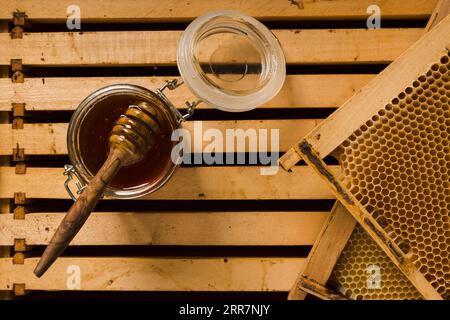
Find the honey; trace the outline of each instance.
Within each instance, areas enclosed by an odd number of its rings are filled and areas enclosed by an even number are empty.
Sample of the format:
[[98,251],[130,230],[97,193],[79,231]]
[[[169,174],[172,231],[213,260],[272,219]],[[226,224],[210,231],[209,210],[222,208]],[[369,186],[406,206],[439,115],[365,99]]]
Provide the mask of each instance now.
[[[81,123],[79,134],[79,146],[81,158],[86,169],[93,175],[98,171],[108,156],[109,150],[108,140],[115,121],[123,114],[130,105],[136,105],[143,101],[132,95],[125,94],[123,95],[115,95],[98,101],[84,117]],[[138,186],[152,184],[159,180],[171,165],[171,152],[173,143],[171,139],[172,130],[169,121],[161,121],[159,134],[156,137],[154,146],[149,150],[144,159],[136,163],[122,168],[110,184],[111,188],[126,190],[130,188],[134,188]]]

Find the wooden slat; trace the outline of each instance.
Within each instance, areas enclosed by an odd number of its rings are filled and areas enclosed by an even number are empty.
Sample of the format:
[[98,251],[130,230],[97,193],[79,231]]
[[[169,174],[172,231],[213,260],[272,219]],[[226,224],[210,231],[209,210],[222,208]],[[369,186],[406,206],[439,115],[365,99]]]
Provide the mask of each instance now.
[[[430,281],[414,264],[410,256],[406,255],[395,243],[395,235],[387,233],[373,217],[365,206],[360,202],[356,198],[336,176],[328,171],[327,166],[320,160],[341,144],[375,114],[381,110],[408,87],[419,77],[428,72],[429,68],[447,54],[450,44],[450,16],[446,17],[434,28],[426,34],[413,46],[385,70],[312,132],[296,147],[304,159],[327,183],[330,188],[353,216],[411,282],[426,299],[443,299],[441,295],[433,286]],[[366,108],[359,108],[362,104]]]
[[437,3],[435,8],[425,28],[425,32],[427,32],[433,28],[443,19],[448,15],[450,14],[450,0],[439,0]]
[[[176,65],[176,53],[181,31],[125,31],[123,32],[92,32],[74,33],[70,32],[46,33],[32,33],[24,34],[23,39],[11,39],[9,34],[0,34],[0,64],[9,65],[12,59],[22,59],[23,65],[59,66],[72,65],[76,66],[93,65],[101,66],[120,65]],[[315,30],[273,30],[275,34],[281,42],[288,64],[354,63],[386,63],[395,59],[421,36],[423,29],[409,28],[411,29],[377,29],[373,30],[355,29]]]
[[[326,221],[310,253],[304,269],[297,279],[295,284],[291,290],[288,297],[290,299],[305,299],[307,288],[304,287],[304,281],[307,279],[313,283],[325,285],[336,263],[357,223],[353,217],[341,203],[337,201]],[[427,25],[426,31],[433,27],[442,17],[440,10],[447,11],[450,0],[440,0],[435,12]],[[294,155],[285,157],[283,167],[289,167],[295,160],[291,161],[290,159],[295,159],[296,152],[290,152]],[[308,292],[316,295],[320,297],[319,292]]]
[[[80,7],[82,22],[141,21],[188,21],[210,11],[223,9],[238,10],[262,20],[285,19],[359,19],[368,17],[367,7],[374,4],[380,7],[384,18],[420,18],[429,17],[437,0],[410,0],[406,1],[392,0],[344,0],[330,1],[300,0],[296,2],[292,2],[281,0],[248,0],[244,1],[232,0],[215,1],[193,0],[182,2],[175,0],[167,0],[163,2],[156,0],[139,0],[135,1],[119,0],[105,0],[99,1],[79,0],[75,3]],[[59,0],[55,1],[45,0],[13,0],[4,2],[0,8],[0,19],[11,19],[11,13],[17,10],[25,12],[30,20],[47,21],[65,21],[67,17],[67,7],[75,2],[68,0]]]
[[[254,130],[258,133],[260,129],[268,130],[267,145],[258,146],[258,140],[252,145],[235,146],[235,152],[264,152],[271,149],[271,130],[279,130],[279,151],[283,152],[289,149],[299,136],[304,136],[318,124],[321,120],[254,120],[232,121],[205,121],[199,122],[195,125],[193,121],[184,122],[182,126],[191,132],[192,142],[191,147],[194,152],[194,145],[202,146],[202,149],[211,142],[205,142],[201,140],[203,136],[198,126],[201,126],[203,133],[210,128],[222,131],[224,138],[226,135],[226,130],[243,129],[241,130]],[[18,143],[20,148],[24,148],[24,152],[28,155],[40,154],[43,155],[54,155],[67,154],[66,137],[68,123],[39,123],[37,124],[24,124],[23,129],[17,130],[12,129],[10,124],[0,124],[0,136],[2,139],[0,146],[0,155],[12,155],[14,147],[15,149]],[[194,135],[194,131],[200,134]]]
[[210,258],[181,259],[177,258],[69,258],[61,257],[55,263],[42,278],[37,278],[32,272],[39,258],[32,258],[26,259],[23,265],[13,265],[11,258],[0,258],[0,290],[11,290],[14,283],[25,283],[26,290],[68,290],[67,283],[71,275],[69,266],[77,266],[81,272],[81,290],[98,291],[241,291],[288,291],[297,274],[301,271],[304,263],[304,258],[230,258],[226,259]]
[[[316,238],[329,212],[300,212],[178,212],[162,213],[110,212],[92,214],[77,236],[72,240],[71,245],[220,245],[312,245]],[[27,245],[47,245],[65,213],[34,213],[27,214],[24,220],[13,219],[13,214],[6,214],[0,215],[0,246],[12,246],[15,238],[25,239]]]
[[300,287],[304,278],[308,279],[318,284],[325,286],[332,272],[334,267],[346,245],[352,233],[356,223],[352,216],[341,203],[336,202],[321,231],[312,249],[309,254],[307,262],[303,270],[297,279],[289,294],[288,299],[295,300],[303,300],[306,294]]
[[[297,199],[334,199],[332,193],[323,181],[309,168],[305,166],[294,167],[291,174],[279,169],[276,175],[260,175],[260,167],[214,167],[200,167],[178,168],[175,174],[163,188],[152,194],[138,199],[167,199],[171,200],[192,199]],[[15,192],[24,192],[27,198],[69,198],[63,186],[65,179],[62,168],[27,168],[26,174],[15,175],[14,167],[0,167],[0,198],[12,198]],[[338,166],[333,166],[333,171],[337,174],[340,170]]]
[[[132,84],[141,86],[154,90],[161,86],[165,81],[174,78],[156,77],[84,77],[82,78],[25,78],[24,83],[14,83],[9,79],[0,79],[0,111],[11,111],[11,103],[26,103],[26,110],[74,110],[84,98],[94,91],[108,85],[119,84]],[[364,86],[375,75],[291,75],[286,78],[283,88],[275,98],[261,107],[263,108],[337,108],[349,98],[355,92]],[[167,91],[167,95],[176,106],[184,107],[184,102],[195,98],[186,86],[182,86],[173,91]],[[202,103],[196,108],[211,108],[208,104]]]
[[[382,108],[407,87],[411,85],[414,79],[427,72],[433,63],[436,63],[446,52],[445,48],[448,48],[450,44],[449,34],[450,26],[450,17],[447,17],[435,28],[422,37],[422,39],[415,44],[399,59],[394,62],[378,76],[371,81],[347,102],[334,113],[311,132],[306,139],[320,157],[325,157],[337,147],[355,131]],[[364,108],[360,108],[363,104]]]

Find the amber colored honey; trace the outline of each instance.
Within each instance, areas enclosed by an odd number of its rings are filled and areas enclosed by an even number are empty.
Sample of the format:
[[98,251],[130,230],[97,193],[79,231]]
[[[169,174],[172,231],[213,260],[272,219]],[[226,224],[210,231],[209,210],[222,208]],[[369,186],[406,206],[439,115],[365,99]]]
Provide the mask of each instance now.
[[[115,96],[101,101],[94,106],[85,117],[82,122],[80,129],[79,142],[81,156],[86,167],[93,175],[98,171],[108,156],[109,150],[108,142],[110,133],[114,123],[126,110],[130,104],[139,104],[142,100],[137,100],[131,96],[123,95],[125,96]],[[170,165],[172,144],[171,139],[171,128],[169,123],[163,121],[160,132],[153,147],[149,151],[143,160],[131,165],[122,168],[109,186],[118,189],[128,189],[143,185],[150,184],[158,180]]]

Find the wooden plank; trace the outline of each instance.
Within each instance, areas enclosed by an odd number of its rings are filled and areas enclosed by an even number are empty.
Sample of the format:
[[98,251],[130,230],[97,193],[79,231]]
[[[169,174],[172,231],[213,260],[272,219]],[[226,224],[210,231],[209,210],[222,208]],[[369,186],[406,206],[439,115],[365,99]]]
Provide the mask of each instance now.
[[[187,2],[180,2],[176,0],[167,0],[163,2],[155,0],[139,0],[135,1],[119,0],[105,0],[99,1],[79,0],[75,3],[80,7],[82,22],[104,22],[121,21],[136,22],[173,21],[189,21],[200,15],[204,14],[210,11],[223,9],[238,10],[262,20],[287,19],[303,20],[318,19],[364,19],[368,17],[367,8],[371,5],[379,5],[384,19],[393,18],[420,18],[429,17],[437,0],[411,0],[407,1],[389,0],[346,0],[328,1],[302,0],[295,2],[276,0],[248,0],[244,1],[232,0],[224,0],[219,2],[199,0],[191,0]],[[75,2],[68,0],[59,0],[55,1],[43,0],[13,0],[4,2],[0,8],[0,19],[11,19],[11,13],[17,10],[25,12],[30,20],[43,21],[67,21],[67,7]]]
[[[373,239],[426,299],[442,299],[442,297],[433,286],[427,277],[418,270],[410,255],[406,255],[398,246],[394,240],[397,235],[388,233],[374,218],[365,206],[359,201],[355,197],[335,175],[331,173],[321,159],[340,145],[355,131],[375,114],[407,88],[420,76],[426,73],[432,65],[440,60],[442,56],[446,55],[450,47],[450,18],[449,16],[426,34],[413,46],[337,111],[319,126],[295,147],[305,160],[327,183],[336,196]],[[358,109],[358,105],[365,105],[364,109]]]
[[[245,131],[250,130],[257,132],[260,130],[268,130],[267,144],[259,146],[257,139],[252,143],[247,143],[241,146],[235,146],[235,152],[265,152],[269,150],[278,148],[280,152],[284,152],[295,142],[299,135],[304,136],[318,124],[321,120],[305,119],[300,120],[263,120],[221,121],[206,121],[198,122],[188,121],[183,123],[183,127],[190,131],[192,139],[191,150],[194,153],[194,145],[202,146],[202,149],[212,142],[203,140],[203,133],[210,129],[220,130],[225,138],[227,130],[234,130],[241,129]],[[24,148],[25,154],[30,155],[38,154],[45,155],[56,155],[67,154],[66,136],[68,125],[67,123],[37,123],[35,124],[24,124],[23,129],[17,130],[11,129],[11,124],[0,124],[0,135],[2,139],[0,146],[0,155],[12,155],[14,148],[19,144],[20,148]],[[271,130],[279,130],[279,146],[271,146]],[[195,131],[200,134],[194,134]]]
[[[220,246],[249,245],[312,245],[329,213],[327,212],[299,212],[171,212],[167,213],[141,212],[111,212],[93,213],[81,230],[70,245],[216,245]],[[13,214],[6,214],[0,215],[0,246],[11,246],[16,238],[25,239],[27,245],[47,245],[65,213],[29,213],[24,220],[13,219]]]
[[[0,199],[0,215],[9,215],[11,210],[10,199]],[[11,247],[7,246],[0,246],[0,258],[11,257]],[[8,300],[12,298],[12,291],[4,291],[0,290],[0,300]],[[7,78],[9,73],[9,66],[0,66],[0,78]],[[0,112],[0,123],[9,123],[9,114]],[[5,21],[0,21],[0,33],[8,32],[8,23]],[[8,166],[10,162],[8,157],[4,157],[0,156],[0,166]],[[11,80],[9,79],[0,79],[0,81],[5,80]]]
[[434,27],[442,20],[448,15],[450,14],[450,0],[439,0],[432,14],[426,27],[425,28],[424,32],[428,32],[430,30]]
[[80,290],[97,291],[287,291],[295,277],[303,266],[304,258],[192,258],[89,258],[69,258],[63,257],[58,259],[45,275],[41,278],[36,278],[32,272],[39,258],[29,258],[25,260],[23,265],[12,265],[12,258],[0,258],[0,290],[11,290],[14,283],[25,283],[26,290],[69,290],[67,284],[74,274],[72,270],[80,270]]
[[[25,33],[22,39],[11,39],[9,34],[0,34],[0,43],[5,44],[0,47],[0,64],[6,65],[10,64],[11,59],[22,59],[23,65],[56,66],[84,66],[93,65],[100,66],[123,65],[176,65],[176,53],[181,31],[124,31],[122,32],[91,32],[75,33],[71,32],[43,33]],[[424,30],[415,28],[406,29],[376,29],[372,30],[358,29],[312,30],[272,30],[282,45],[288,64],[359,63],[386,63],[395,59],[420,37]]]
[[[329,217],[317,239],[310,254],[304,270],[297,280],[289,295],[289,299],[304,299],[306,294],[298,289],[309,290],[304,285],[304,280],[309,279],[319,284],[325,284],[337,260],[353,230],[356,222],[341,204],[337,203],[333,209]],[[283,168],[288,169],[298,161],[299,155],[299,149],[296,145],[280,161]],[[305,154],[305,160],[314,167],[316,168],[320,175],[325,176],[327,169],[321,164],[319,159],[313,159],[311,153],[309,156]],[[429,290],[425,296],[439,299],[438,295],[433,293],[426,284],[423,284],[423,278],[417,281],[422,281],[423,286]],[[359,217],[363,217],[364,213],[358,210],[354,215],[360,221]],[[347,205],[353,200],[346,198],[344,203]],[[387,236],[382,232],[377,232],[377,236]],[[438,21],[430,19],[429,26]],[[308,291],[311,293],[321,296],[320,292]],[[330,176],[326,178],[331,181],[336,178]],[[345,189],[337,193],[335,189],[336,195],[344,193]],[[322,138],[319,132],[317,139]],[[444,5],[443,0],[439,5]],[[438,6],[438,11],[442,7]],[[384,80],[381,84],[385,85]]]
[[[450,17],[448,17],[435,28],[422,37],[422,39],[415,44],[399,59],[394,62],[378,76],[371,81],[353,97],[317,127],[306,137],[306,141],[311,145],[320,158],[325,157],[337,147],[364,123],[379,111],[381,107],[386,105],[395,97],[407,87],[411,86],[412,81],[428,71],[432,64],[437,62],[447,51],[450,45],[449,33],[450,31]],[[363,104],[364,108],[360,108]]]
[[343,182],[337,178],[337,176],[310,147],[308,143],[303,143],[300,149],[301,154],[306,163],[323,179],[336,196],[337,200],[341,202],[375,242],[379,245],[393,262],[405,275],[422,295],[425,299],[436,300],[442,300],[443,298],[419,270],[413,262],[411,254],[407,254],[402,251],[394,240],[356,198],[353,194],[349,192]]
[[[142,86],[154,91],[166,81],[177,77],[83,77],[81,78],[25,78],[24,83],[14,83],[9,79],[0,79],[0,111],[11,111],[11,103],[26,103],[26,110],[74,110],[84,98],[96,90],[108,85],[119,84],[132,84]],[[376,75],[333,75],[288,75],[282,89],[279,94],[261,108],[337,108]],[[186,86],[182,86],[173,91],[166,91],[167,95],[176,106],[183,108],[185,101],[194,99],[193,95]],[[211,108],[208,104],[203,103],[196,107],[202,109]]]
[[[0,199],[0,216],[4,214],[5,215],[9,215],[10,211],[11,211],[9,199]],[[0,258],[6,257],[10,257],[10,247],[0,246]],[[7,77],[9,68],[6,66],[0,66],[0,78]],[[0,21],[0,33],[4,32],[8,32],[8,23],[4,21]],[[9,114],[0,114],[0,123],[8,123]],[[0,291],[0,300],[5,300],[9,298],[8,292]],[[0,165],[9,165],[9,159],[3,158],[5,157],[0,157]],[[8,78],[4,80],[9,80]]]
[[[292,174],[280,170],[274,175],[260,175],[260,167],[235,167],[231,166],[221,167],[184,167],[178,168],[174,175],[164,187],[152,194],[138,199],[166,199],[171,200],[194,199],[198,200],[211,199],[334,199],[332,193],[321,179],[309,168],[305,166],[294,167]],[[16,175],[13,168],[7,167],[0,167],[0,198],[12,198],[15,192],[24,192],[27,198],[46,198],[67,199],[68,197],[63,185],[65,180],[63,173],[63,168],[38,168],[30,167],[26,169],[26,174]],[[333,172],[337,173],[341,171],[338,166],[332,166]],[[299,187],[292,188],[295,184]]]
[[325,286],[311,280],[305,277],[302,277],[299,282],[299,286],[308,293],[313,294],[319,298],[323,300],[350,300],[350,299],[325,287]]
[[304,278],[308,279],[316,283],[324,286],[328,280],[337,261],[347,242],[351,235],[353,230],[356,225],[356,221],[341,203],[336,202],[331,212],[323,226],[311,251],[304,268],[295,283],[289,294],[288,299],[293,300],[303,300],[307,294],[300,287]]

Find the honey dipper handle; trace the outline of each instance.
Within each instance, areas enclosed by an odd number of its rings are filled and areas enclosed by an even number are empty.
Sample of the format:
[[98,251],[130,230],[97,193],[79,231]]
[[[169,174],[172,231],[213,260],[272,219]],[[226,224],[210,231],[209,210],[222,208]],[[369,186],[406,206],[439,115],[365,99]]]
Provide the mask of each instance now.
[[107,186],[112,180],[122,166],[128,155],[122,148],[117,147],[112,149],[107,159],[100,169],[88,185],[82,192],[63,219],[45,250],[34,271],[36,277],[41,277],[65,249],[76,235],[91,213],[102,196]]

